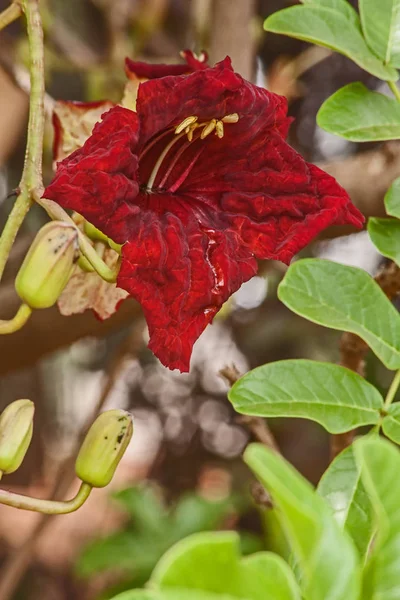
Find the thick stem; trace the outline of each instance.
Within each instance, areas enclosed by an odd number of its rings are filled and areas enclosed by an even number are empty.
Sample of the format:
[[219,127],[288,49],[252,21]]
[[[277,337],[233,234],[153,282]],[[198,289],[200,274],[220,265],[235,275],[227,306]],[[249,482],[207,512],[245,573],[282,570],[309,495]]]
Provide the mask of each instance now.
[[10,252],[19,229],[23,222],[25,217],[31,206],[31,202],[27,191],[24,191],[19,194],[9,215],[7,221],[0,238],[0,280],[1,280],[7,261]]
[[81,507],[87,499],[92,489],[92,487],[86,483],[82,483],[75,497],[67,501],[59,501],[34,498],[0,489],[0,503],[16,508],[38,512],[45,514],[49,514],[53,515],[70,513],[75,511]]
[[29,306],[25,304],[21,304],[17,312],[13,318],[9,320],[0,320],[0,334],[10,334],[15,332],[22,328],[32,314],[32,310]]
[[42,162],[44,129],[45,121],[44,100],[45,92],[43,31],[39,9],[38,0],[23,0],[23,9],[26,15],[30,62],[30,103],[27,144],[24,168],[20,186],[21,190],[27,188],[30,193],[36,188],[42,189]]
[[28,133],[24,167],[19,188],[20,192],[10,213],[7,222],[0,239],[0,280],[4,270],[7,259],[19,229],[32,203],[32,190],[42,188],[42,157],[44,126],[44,95],[45,91],[44,80],[44,62],[43,33],[38,5],[38,0],[23,0],[21,4],[22,9],[26,16],[30,58],[30,97]]
[[0,13],[0,31],[22,15],[22,11],[21,7],[17,2],[13,2],[10,6]]

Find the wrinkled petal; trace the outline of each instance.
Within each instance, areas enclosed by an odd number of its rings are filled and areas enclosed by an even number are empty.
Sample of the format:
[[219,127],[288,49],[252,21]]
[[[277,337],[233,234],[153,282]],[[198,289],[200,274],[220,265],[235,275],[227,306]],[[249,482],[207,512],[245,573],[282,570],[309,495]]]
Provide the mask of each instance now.
[[92,136],[77,150],[59,164],[55,177],[46,190],[44,196],[57,202],[65,208],[76,210],[90,222],[119,244],[130,238],[130,218],[140,211],[134,203],[139,187],[136,178],[138,159],[135,153],[139,125],[136,113],[121,107],[115,107],[103,115],[103,121],[95,126]]
[[198,58],[191,50],[184,50],[181,54],[186,63],[178,64],[155,64],[131,60],[130,58],[125,58],[125,68],[127,76],[132,79],[146,80],[168,76],[175,76],[187,74],[198,70],[202,70],[208,67],[208,55],[203,51]]
[[231,60],[227,57],[224,61],[220,62],[216,66],[181,77],[167,77],[146,81],[139,86],[137,102],[137,110],[141,124],[140,142],[144,143],[156,133],[179,123],[191,115],[199,116],[199,120],[207,120],[237,113],[241,129],[264,126],[273,126],[285,136],[291,121],[287,116],[287,102],[285,98],[269,92],[246,81],[232,70]]
[[[102,320],[109,318],[117,309],[123,300],[128,296],[128,292],[114,284],[106,282],[95,272],[85,272],[76,266],[72,275],[57,302],[61,314],[67,316],[74,314],[81,313],[91,308],[98,318]],[[106,249],[103,256],[104,262],[111,268],[115,268],[118,258],[118,254],[110,249]]]
[[225,220],[201,207],[197,211],[192,199],[176,198],[171,195],[141,195],[142,210],[135,221],[130,240],[122,249],[123,260],[117,283],[132,295],[143,307],[150,334],[149,347],[163,364],[172,369],[176,368],[183,372],[188,371],[193,344],[227,299],[246,281],[256,274],[257,263],[249,249],[243,245],[239,235],[235,231],[227,229]]
[[53,115],[54,136],[53,155],[55,162],[60,161],[82,146],[83,144],[91,134],[95,124],[99,122],[102,114],[114,106],[112,102],[108,101],[94,102],[89,103],[68,101],[57,101],[54,106]]

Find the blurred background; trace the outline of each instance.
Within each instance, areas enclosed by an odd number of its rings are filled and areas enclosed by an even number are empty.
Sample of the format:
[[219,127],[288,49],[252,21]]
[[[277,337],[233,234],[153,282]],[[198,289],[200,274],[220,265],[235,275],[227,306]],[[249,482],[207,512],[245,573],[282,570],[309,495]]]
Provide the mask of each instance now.
[[[244,553],[276,545],[273,524],[259,507],[269,502],[257,492],[240,456],[246,444],[260,434],[252,421],[246,422],[234,413],[226,397],[230,377],[272,360],[301,357],[336,362],[339,357],[339,333],[325,330],[290,313],[276,298],[276,290],[286,266],[272,262],[260,264],[259,275],[243,285],[195,345],[191,373],[182,375],[164,369],[147,349],[147,330],[139,306],[132,300],[125,301],[115,316],[101,323],[90,312],[63,318],[56,308],[36,312],[21,332],[0,338],[0,409],[16,398],[31,398],[36,404],[35,436],[22,468],[3,483],[10,489],[43,497],[66,497],[75,493],[74,458],[83,432],[98,410],[119,406],[131,410],[135,418],[135,436],[111,486],[94,492],[87,504],[74,515],[50,518],[0,506],[0,600],[99,600],[145,582],[159,557],[177,540],[195,531],[234,528],[241,532]],[[393,179],[400,176],[400,148],[398,143],[354,145],[319,130],[315,123],[317,109],[332,92],[352,81],[362,81],[372,89],[384,85],[343,57],[289,38],[263,33],[262,22],[270,14],[291,4],[287,0],[41,0],[45,37],[48,124],[46,129],[44,175],[47,183],[52,176],[52,139],[51,114],[54,100],[120,100],[126,81],[123,66],[125,56],[152,62],[177,62],[181,49],[208,50],[211,64],[229,54],[237,71],[259,85],[289,98],[290,114],[296,118],[290,133],[290,143],[307,158],[334,175],[366,216],[384,215],[383,196]],[[22,22],[16,22],[0,33],[0,224],[2,228],[14,198],[8,196],[18,184],[23,165],[29,86],[27,42]],[[284,455],[315,484],[330,460],[327,434],[316,424],[296,419],[272,420],[269,424]],[[356,234],[347,228],[332,228],[306,250],[302,256],[318,256],[358,266],[374,275],[383,262],[364,231]],[[47,220],[42,210],[35,206],[26,220],[15,245],[0,290],[1,318],[10,318],[18,305],[12,281],[38,227]],[[367,366],[368,379],[382,389],[388,388],[387,373],[369,356]],[[1,11],[8,1],[0,0]]]

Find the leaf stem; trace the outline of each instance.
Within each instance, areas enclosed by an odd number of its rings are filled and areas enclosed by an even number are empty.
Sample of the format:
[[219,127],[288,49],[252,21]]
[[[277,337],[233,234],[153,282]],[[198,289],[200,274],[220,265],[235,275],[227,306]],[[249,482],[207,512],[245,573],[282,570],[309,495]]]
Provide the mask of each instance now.
[[32,314],[32,310],[27,304],[23,303],[20,306],[16,314],[12,319],[8,320],[0,320],[0,334],[10,334],[15,332],[22,328]]
[[395,82],[391,81],[390,81],[388,82],[387,82],[397,101],[400,102],[400,91]]
[[90,495],[92,488],[89,484],[82,482],[80,487],[75,497],[67,501],[59,501],[34,498],[0,489],[0,504],[4,504],[16,508],[53,515],[70,513],[75,511],[81,507]]
[[390,386],[384,402],[384,409],[386,410],[389,408],[393,401],[400,384],[400,368],[395,375]]
[[12,4],[0,13],[0,30],[1,30],[17,19],[22,15],[22,10],[20,5],[16,2],[12,2]]

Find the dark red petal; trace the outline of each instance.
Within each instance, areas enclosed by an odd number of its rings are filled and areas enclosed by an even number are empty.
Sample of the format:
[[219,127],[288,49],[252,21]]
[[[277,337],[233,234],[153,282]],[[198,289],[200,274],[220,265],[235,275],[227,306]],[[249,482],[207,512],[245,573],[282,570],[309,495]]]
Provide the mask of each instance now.
[[202,55],[203,60],[199,60],[192,51],[186,50],[181,53],[182,57],[186,60],[186,64],[155,64],[131,60],[130,58],[125,58],[125,67],[126,73],[129,78],[142,79],[153,79],[168,76],[175,76],[187,74],[198,70],[202,70],[208,67],[207,62],[208,58],[207,54],[203,52]]
[[93,133],[83,146],[58,164],[57,171],[52,183],[45,190],[44,197],[57,201],[63,207],[77,211],[117,243],[123,243],[129,238],[130,230],[129,220],[140,210],[134,203],[139,188],[136,179],[138,159],[135,153],[138,136],[139,123],[136,113],[121,107],[115,107],[103,115],[103,121],[95,126]]
[[143,308],[149,329],[150,337],[149,347],[164,365],[172,369],[176,368],[184,372],[188,371],[193,344],[229,296],[256,273],[257,264],[252,254],[242,243],[236,232],[228,229],[223,218],[204,209],[195,210],[193,199],[177,198],[172,195],[147,195],[141,195],[142,210],[135,221],[130,240],[122,249],[123,260],[117,283],[138,300]]
[[287,118],[287,103],[286,99],[249,83],[233,71],[229,57],[212,68],[198,71],[186,76],[168,77],[146,81],[139,86],[137,102],[137,110],[141,124],[140,143],[144,144],[153,135],[171,126],[176,125],[189,116],[198,116],[201,121],[237,113],[240,117],[241,128],[267,126],[274,127],[285,136],[291,120]]

